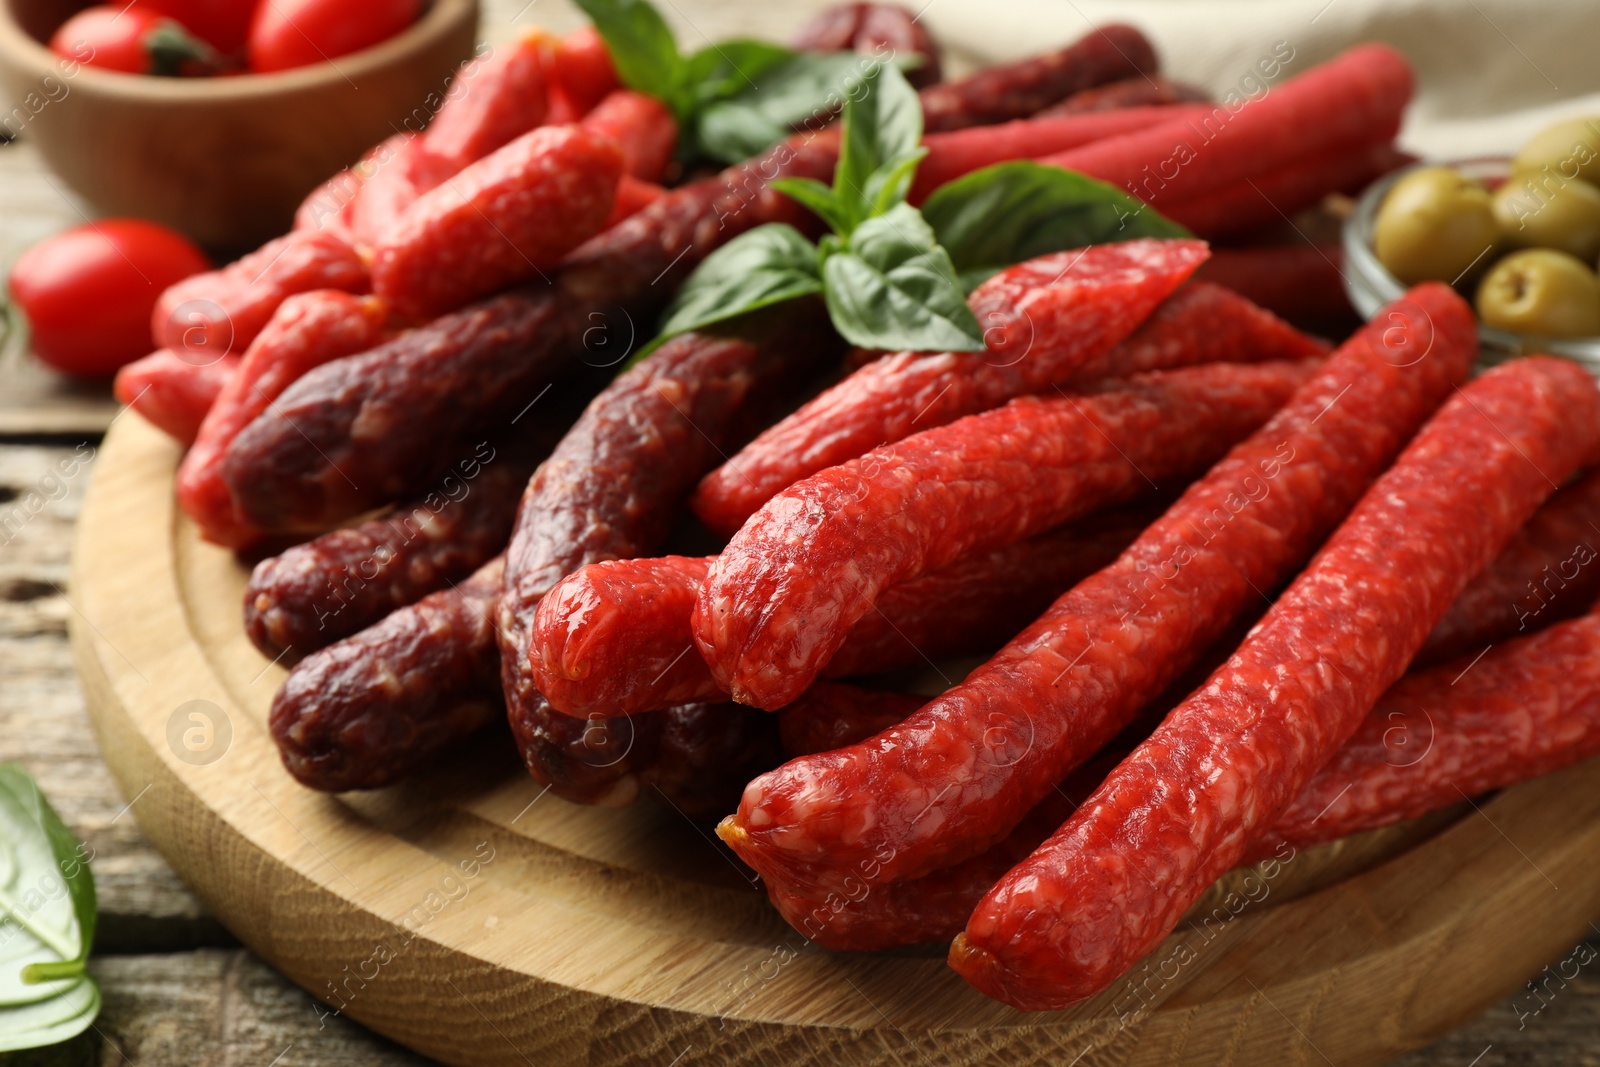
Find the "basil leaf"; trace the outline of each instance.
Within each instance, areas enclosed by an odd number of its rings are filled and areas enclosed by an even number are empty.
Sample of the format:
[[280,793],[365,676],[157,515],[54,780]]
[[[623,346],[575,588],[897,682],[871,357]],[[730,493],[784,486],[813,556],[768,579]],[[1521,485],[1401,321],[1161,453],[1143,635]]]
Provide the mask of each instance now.
[[788,53],[786,58],[755,73],[744,71],[749,78],[737,91],[705,106],[696,123],[695,136],[700,149],[714,158],[730,163],[753,157],[789,135],[797,127],[808,124],[820,126],[844,103],[848,87],[860,70],[861,58],[853,53]]
[[657,10],[646,0],[575,0],[576,5],[587,14],[606,43],[620,80],[630,88],[657,98],[668,105],[682,122],[688,116],[689,102],[685,97],[686,63],[679,51],[671,31]]
[[785,224],[773,223],[757,227],[737,237],[707,257],[686,280],[664,317],[659,336],[664,337],[723,321],[750,311],[823,290],[818,273],[816,247],[795,229]]
[[919,96],[895,66],[876,62],[850,87],[844,107],[840,154],[834,177],[834,189],[842,201],[853,206],[857,223],[871,216],[873,204],[869,189],[874,173],[887,166],[896,168],[904,159],[919,150],[923,127],[923,116]]
[[685,79],[695,100],[702,104],[723,100],[756,88],[766,72],[792,58],[796,53],[784,47],[752,39],[734,39],[707,46],[687,58],[685,68]]
[[866,190],[868,217],[884,214],[896,204],[904,201],[909,190],[918,165],[929,152],[924,146],[902,157],[890,160],[873,172],[868,181]]
[[844,249],[826,257],[822,267],[828,309],[835,328],[848,340],[861,347],[934,351],[977,351],[984,348],[982,331],[966,302],[949,257],[935,242],[933,231],[912,206],[900,203],[886,214],[860,223]]
[[34,781],[15,764],[0,765],[0,915],[5,920],[0,927],[0,1052],[61,1042],[87,1028],[99,1009],[100,993],[84,970],[96,923],[96,904],[93,878],[79,844],[41,795]]
[[1002,268],[1040,255],[1088,245],[1144,237],[1190,237],[1187,230],[1157,213],[1154,209],[1107,184],[1070,170],[1024,161],[997,164],[954,180],[934,191],[921,209],[969,289]]
[[96,982],[86,975],[69,982],[49,999],[0,1008],[0,1053],[45,1047],[62,1043],[80,1034],[92,1024],[101,1007],[101,994]]
[[836,193],[828,186],[814,179],[806,178],[781,178],[768,182],[769,188],[788,196],[816,214],[836,230],[842,230],[848,225],[850,218],[849,211],[839,200]]

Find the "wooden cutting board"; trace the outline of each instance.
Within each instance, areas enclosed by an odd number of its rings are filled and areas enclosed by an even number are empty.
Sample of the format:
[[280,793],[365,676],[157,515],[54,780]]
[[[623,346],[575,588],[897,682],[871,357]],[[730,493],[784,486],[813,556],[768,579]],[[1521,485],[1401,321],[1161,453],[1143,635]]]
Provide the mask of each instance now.
[[209,909],[250,947],[314,995],[307,1011],[341,1011],[402,1043],[452,1064],[516,1065],[1011,1064],[1373,1063],[1425,1042],[1502,998],[1584,936],[1600,906],[1600,762],[1584,765],[1425,821],[1331,846],[1219,884],[1186,926],[1113,990],[1071,1011],[1026,1015],[981,997],[946,967],[941,946],[878,954],[835,954],[809,945],[770,911],[757,885],[708,830],[647,799],[625,810],[578,807],[544,794],[520,769],[507,736],[492,736],[422,780],[386,790],[331,797],[303,789],[282,770],[264,723],[283,669],[264,660],[243,637],[239,606],[247,571],[228,554],[202,542],[172,504],[177,447],[132,413],[115,423],[96,464],[75,551],[72,639],[102,750],[143,829]]

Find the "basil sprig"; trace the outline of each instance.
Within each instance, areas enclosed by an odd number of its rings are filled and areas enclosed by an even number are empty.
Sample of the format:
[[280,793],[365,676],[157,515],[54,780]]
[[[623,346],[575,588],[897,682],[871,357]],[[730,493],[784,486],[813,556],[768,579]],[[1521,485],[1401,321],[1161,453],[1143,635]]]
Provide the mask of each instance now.
[[671,109],[680,126],[679,155],[685,159],[708,158],[731,164],[755,156],[787,136],[798,124],[824,124],[840,106],[846,85],[868,61],[853,53],[803,53],[758,40],[738,39],[715,43],[686,56],[680,51],[669,27],[648,0],[576,0],[604,39],[623,84],[657,98]]
[[781,178],[769,184],[816,213],[832,230],[814,245],[793,227],[775,223],[753,228],[709,255],[687,279],[663,318],[660,338],[709,326],[790,299],[821,293],[835,328],[847,341],[865,348],[930,351],[977,351],[985,347],[982,333],[965,295],[990,275],[1012,264],[1052,252],[1137,237],[1188,237],[1187,230],[1113,187],[1074,172],[1026,161],[997,164],[944,184],[929,197],[920,211],[905,201],[917,167],[927,150],[921,144],[923,121],[918,96],[895,67],[874,64],[846,94],[838,160],[831,185],[807,178]]
[[770,184],[820,215],[834,230],[815,245],[787,224],[766,224],[739,236],[706,258],[683,286],[662,322],[662,337],[704,327],[786,299],[821,292],[836,330],[849,341],[860,346],[976,351],[983,347],[982,331],[965,300],[953,263],[918,210],[903,202],[921,156],[922,116],[917,94],[895,67],[874,63],[846,95],[839,157],[831,187],[812,179],[776,179]]
[[0,765],[0,1052],[46,1046],[64,1041],[87,1029],[99,1011],[102,996],[85,968],[96,924],[96,897],[85,851],[45,800],[31,777],[14,764]]

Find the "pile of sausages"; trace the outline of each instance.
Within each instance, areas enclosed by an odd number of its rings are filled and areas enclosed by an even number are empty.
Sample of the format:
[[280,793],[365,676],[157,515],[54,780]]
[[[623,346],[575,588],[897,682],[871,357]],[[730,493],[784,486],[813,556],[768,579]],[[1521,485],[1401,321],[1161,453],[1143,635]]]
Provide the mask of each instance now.
[[[255,566],[244,625],[264,654],[295,664],[272,706],[271,729],[290,774],[322,791],[374,788],[406,779],[507,715],[525,766],[549,791],[574,802],[622,806],[651,791],[692,818],[710,818],[797,931],[831,949],[951,941],[951,965],[983,992],[1025,1009],[1059,1008],[1103,989],[1163,939],[1202,891],[1231,866],[1405,819],[1600,752],[1600,567],[1593,566],[1599,507],[1600,390],[1573,364],[1531,356],[1469,380],[1478,352],[1471,309],[1441,284],[1415,288],[1335,349],[1208,276],[1205,240],[1134,240],[1050,254],[1004,269],[970,294],[988,346],[982,353],[847,352],[815,298],[770,307],[732,325],[672,337],[616,374],[687,272],[727,239],[763,222],[816,223],[767,184],[779,175],[831,178],[836,131],[821,121],[756,159],[695,180],[673,172],[671,116],[587,63],[592,41],[532,39],[498,56],[423,136],[399,139],[356,175],[350,203],[220,272],[183,282],[164,302],[169,347],[139,373],[165,383],[142,410],[193,441],[179,474],[179,500],[209,538],[238,548],[301,540]],[[947,83],[920,66],[928,148],[914,200],[942,181],[1010,157],[1051,160],[1134,190],[1186,128],[1210,133],[1150,199],[1206,237],[1261,225],[1260,200],[1289,212],[1395,165],[1392,139],[1411,88],[1409,67],[1387,48],[1359,47],[1233,110],[1157,76],[1154,52],[1138,32],[1112,25],[1052,54]],[[936,50],[900,9],[856,4],[829,13],[801,37],[806,47]],[[932,700],[883,687],[885,671],[943,666],[956,656],[982,662]],[[201,371],[183,348],[225,327],[247,349]],[[1398,753],[1393,720],[1426,720]],[[224,313],[190,324],[179,308],[199,301]]]

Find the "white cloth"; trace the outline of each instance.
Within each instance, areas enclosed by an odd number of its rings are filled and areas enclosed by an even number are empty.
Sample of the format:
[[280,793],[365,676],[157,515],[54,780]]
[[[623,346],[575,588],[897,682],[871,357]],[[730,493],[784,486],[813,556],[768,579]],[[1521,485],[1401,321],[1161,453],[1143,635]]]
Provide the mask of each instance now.
[[1539,128],[1565,116],[1600,115],[1600,3],[1595,0],[931,0],[923,16],[942,42],[958,45],[989,62],[1022,57],[1081,36],[1090,26],[1119,21],[1135,25],[1154,41],[1167,75],[1223,94],[1235,88],[1279,42],[1288,42],[1295,52],[1280,81],[1362,41],[1381,41],[1397,47],[1416,67],[1418,89],[1400,139],[1403,147],[1431,160],[1509,154]]

